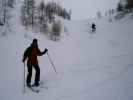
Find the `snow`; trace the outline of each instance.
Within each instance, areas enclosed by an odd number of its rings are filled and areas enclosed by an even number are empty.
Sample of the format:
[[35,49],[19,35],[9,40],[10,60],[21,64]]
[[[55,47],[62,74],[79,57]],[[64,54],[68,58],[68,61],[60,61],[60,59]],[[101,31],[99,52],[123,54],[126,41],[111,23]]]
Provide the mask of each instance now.
[[[13,16],[11,22],[15,23],[11,26],[12,32],[5,36],[0,38],[0,62],[1,66],[0,75],[0,96],[1,100],[37,100],[133,100],[133,80],[132,76],[133,66],[133,49],[132,45],[133,41],[133,28],[132,30],[133,22],[129,16],[121,20],[110,23],[106,20],[104,18],[99,20],[95,19],[91,20],[77,21],[64,21],[63,23],[68,30],[68,33],[63,33],[65,34],[60,41],[56,42],[48,40],[44,35],[34,32],[30,31],[26,31],[21,24],[20,18],[20,10],[21,2],[18,2],[15,9],[12,12]],[[24,66],[22,62],[22,56],[24,51],[31,43],[33,38],[37,38],[39,41],[39,46],[42,51],[46,48],[49,48],[49,53],[56,67],[58,74],[55,73],[48,59],[47,55],[39,57],[39,63],[41,71],[41,79],[44,83],[44,85],[48,87],[48,90],[44,89],[38,94],[27,91],[24,95],[23,90],[23,76]],[[90,28],[89,23],[94,21],[97,26],[97,32],[93,33],[89,32]]]

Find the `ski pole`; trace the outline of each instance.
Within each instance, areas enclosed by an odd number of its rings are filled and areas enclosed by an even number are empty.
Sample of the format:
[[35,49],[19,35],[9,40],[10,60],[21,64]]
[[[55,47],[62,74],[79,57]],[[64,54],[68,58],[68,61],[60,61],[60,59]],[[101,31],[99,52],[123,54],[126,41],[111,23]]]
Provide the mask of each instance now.
[[47,51],[47,55],[52,66],[56,74],[58,74],[56,70],[56,68],[48,52]]
[[23,79],[24,77],[23,88],[24,90],[23,91],[25,94],[25,62],[24,65],[24,74]]

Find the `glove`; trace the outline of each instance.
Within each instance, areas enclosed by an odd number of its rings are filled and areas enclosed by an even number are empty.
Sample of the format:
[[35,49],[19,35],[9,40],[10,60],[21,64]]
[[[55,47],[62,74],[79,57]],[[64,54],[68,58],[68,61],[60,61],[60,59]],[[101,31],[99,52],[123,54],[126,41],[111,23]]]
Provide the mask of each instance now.
[[48,52],[48,49],[46,47],[43,53],[44,54]]
[[48,50],[49,49],[45,48],[45,52],[48,52]]

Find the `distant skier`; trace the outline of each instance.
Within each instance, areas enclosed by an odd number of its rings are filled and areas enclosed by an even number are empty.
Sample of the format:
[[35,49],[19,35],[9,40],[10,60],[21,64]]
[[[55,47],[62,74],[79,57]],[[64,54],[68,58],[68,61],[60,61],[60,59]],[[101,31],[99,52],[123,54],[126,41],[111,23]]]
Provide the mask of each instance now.
[[36,72],[35,77],[35,84],[34,82],[33,86],[39,86],[40,76],[40,69],[38,63],[37,56],[41,56],[45,54],[45,52],[46,54],[48,50],[46,47],[45,49],[42,53],[38,47],[37,39],[33,39],[33,43],[32,41],[31,46],[28,47],[25,51],[23,57],[23,63],[25,63],[26,58],[27,60],[27,67],[28,71],[27,78],[26,82],[28,87],[30,87],[32,86],[31,83],[32,72],[32,68],[34,68]]
[[95,32],[96,30],[96,24],[94,23],[92,23],[91,29],[92,27],[92,32]]

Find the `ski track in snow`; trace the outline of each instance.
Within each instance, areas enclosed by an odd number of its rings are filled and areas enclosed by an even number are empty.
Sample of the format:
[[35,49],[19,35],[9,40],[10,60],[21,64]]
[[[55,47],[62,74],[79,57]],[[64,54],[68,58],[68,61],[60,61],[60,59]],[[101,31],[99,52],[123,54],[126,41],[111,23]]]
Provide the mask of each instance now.
[[[0,83],[1,81],[0,90],[0,97],[3,100],[16,100],[20,99],[25,100],[46,100],[107,100],[133,100],[133,80],[132,76],[133,66],[133,49],[132,45],[133,41],[133,30],[131,26],[133,26],[133,21],[129,19],[125,21],[124,20],[111,23],[108,23],[104,18],[99,20],[94,20],[97,25],[97,33],[89,33],[90,27],[88,24],[91,20],[79,21],[64,21],[64,25],[67,29],[67,33],[61,40],[57,42],[53,42],[49,40],[42,34],[38,34],[30,31],[26,31],[22,25],[19,17],[20,15],[20,10],[21,2],[18,1],[16,7],[12,13],[14,17],[10,21],[15,22],[12,26],[12,34],[8,34],[7,36],[0,38],[1,49],[0,56],[1,54],[0,61],[1,66],[0,75]],[[29,46],[33,38],[39,38],[39,46],[42,50],[47,47],[56,67],[59,74],[57,76],[53,70],[46,55],[42,57],[39,57],[40,66],[41,70],[41,79],[48,88],[48,90],[42,90],[42,92],[38,94],[33,93],[30,91],[28,91],[24,94],[22,93],[23,89],[23,69],[22,56],[24,51],[27,46]]]

